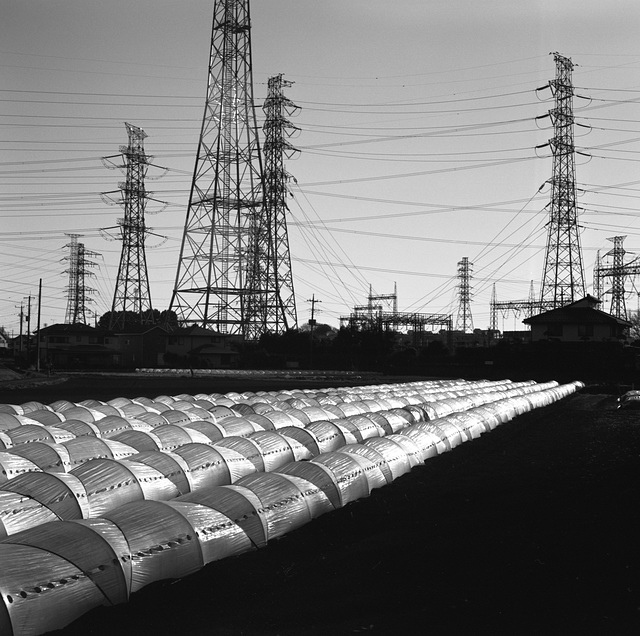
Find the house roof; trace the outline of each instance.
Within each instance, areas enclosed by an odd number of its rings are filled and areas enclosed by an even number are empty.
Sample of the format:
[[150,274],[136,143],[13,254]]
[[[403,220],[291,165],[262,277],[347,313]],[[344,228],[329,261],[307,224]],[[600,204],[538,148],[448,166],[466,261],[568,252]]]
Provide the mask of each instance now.
[[40,333],[48,333],[52,332],[69,334],[67,333],[94,333],[99,330],[91,326],[80,323],[67,324],[63,323],[58,323],[47,326],[40,329]]
[[202,327],[198,325],[192,325],[188,327],[173,327],[170,332],[172,335],[189,336],[209,336],[207,337],[215,336],[219,337],[228,335],[211,329],[207,329]]
[[600,304],[601,300],[589,295],[584,298],[559,308],[553,309],[531,317],[524,319],[523,323],[531,325],[556,323],[603,324],[616,324],[623,327],[631,326],[630,322],[619,318],[595,308],[594,304]]

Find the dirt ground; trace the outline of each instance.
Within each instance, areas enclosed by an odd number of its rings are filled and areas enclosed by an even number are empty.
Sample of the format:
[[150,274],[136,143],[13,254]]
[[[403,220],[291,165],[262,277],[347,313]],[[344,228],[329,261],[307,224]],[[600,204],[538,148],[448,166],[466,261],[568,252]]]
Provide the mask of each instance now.
[[[185,580],[154,584],[135,594],[127,605],[94,610],[63,630],[50,633],[58,636],[121,635],[273,636],[373,634],[496,635],[616,635],[640,633],[640,411],[616,411],[613,396],[583,392],[554,405],[524,415],[427,463],[366,498],[322,517],[259,550],[212,564]],[[58,385],[57,398],[65,393]]]

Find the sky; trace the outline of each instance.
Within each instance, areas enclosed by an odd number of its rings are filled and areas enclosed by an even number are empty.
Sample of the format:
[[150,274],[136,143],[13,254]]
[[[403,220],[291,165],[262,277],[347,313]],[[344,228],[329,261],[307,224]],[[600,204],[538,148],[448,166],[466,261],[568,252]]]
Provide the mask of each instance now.
[[[532,280],[538,292],[544,264],[552,158],[546,143],[553,134],[548,113],[554,102],[546,84],[555,77],[554,51],[573,60],[576,167],[581,241],[587,289],[591,291],[594,259],[614,247],[609,238],[624,235],[628,261],[640,253],[640,220],[637,208],[640,180],[640,4],[635,0],[428,0],[255,0],[251,3],[254,98],[260,124],[268,78],[280,73],[292,83],[285,95],[301,108],[291,122],[299,129],[291,142],[302,152],[285,166],[294,178],[287,219],[299,325],[308,320],[314,296],[318,320],[337,327],[356,305],[366,305],[368,295],[397,294],[399,311],[451,314],[455,322],[459,306],[457,269],[464,256],[472,263],[471,306],[474,328],[489,328],[492,287],[499,301],[527,299]],[[146,251],[153,308],[167,309],[173,289],[206,93],[213,0],[0,0],[0,326],[17,336],[20,326],[19,314],[32,298],[32,329],[40,279],[42,283],[41,325],[65,321],[70,234],[77,234],[91,256],[91,309],[98,317],[111,308],[121,250],[117,222],[124,210],[100,194],[117,190],[124,173],[106,166],[101,158],[116,155],[127,142],[126,121],[146,131],[145,150],[153,159],[145,186],[159,203],[148,202]],[[520,329],[522,316],[500,316],[499,329]],[[639,298],[629,281],[627,306],[636,309]]]

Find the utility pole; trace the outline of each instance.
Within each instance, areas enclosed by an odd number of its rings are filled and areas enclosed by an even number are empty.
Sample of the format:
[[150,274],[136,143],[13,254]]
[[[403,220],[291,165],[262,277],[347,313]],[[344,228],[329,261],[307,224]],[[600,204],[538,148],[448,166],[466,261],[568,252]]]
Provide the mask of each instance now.
[[29,364],[31,345],[30,336],[31,330],[30,326],[31,322],[31,294],[28,297],[28,307],[26,319],[27,327],[27,363]]
[[311,303],[311,317],[308,323],[310,327],[310,368],[312,367],[313,355],[313,334],[314,328],[316,324],[315,315],[315,308],[316,304],[323,302],[322,301],[315,299],[315,294],[313,294],[311,299],[306,300]]
[[42,279],[39,279],[38,303],[37,320],[37,337],[36,350],[37,354],[36,363],[36,371],[40,372],[40,332],[41,312],[42,290]]
[[24,311],[24,307],[22,303],[20,306],[19,320],[20,319],[19,342],[19,351],[21,355],[23,352],[23,329]]

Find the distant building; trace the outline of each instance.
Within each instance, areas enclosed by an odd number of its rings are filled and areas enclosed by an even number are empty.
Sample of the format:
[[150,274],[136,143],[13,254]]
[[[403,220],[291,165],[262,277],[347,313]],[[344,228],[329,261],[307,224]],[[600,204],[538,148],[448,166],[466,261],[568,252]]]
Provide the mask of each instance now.
[[596,342],[625,340],[628,336],[631,323],[601,311],[596,307],[602,302],[589,294],[584,298],[559,308],[526,318],[522,321],[531,327],[531,342],[554,340],[564,342],[572,342],[591,341]]
[[239,338],[195,326],[184,328],[167,328],[157,325],[110,331],[81,324],[54,324],[40,330],[40,367],[69,368],[121,368],[183,366],[213,368],[231,368],[240,356],[231,344]]
[[79,323],[73,324],[54,324],[40,329],[39,333],[40,351],[40,362],[41,368],[112,368],[118,366],[115,337],[108,334],[103,330]]

